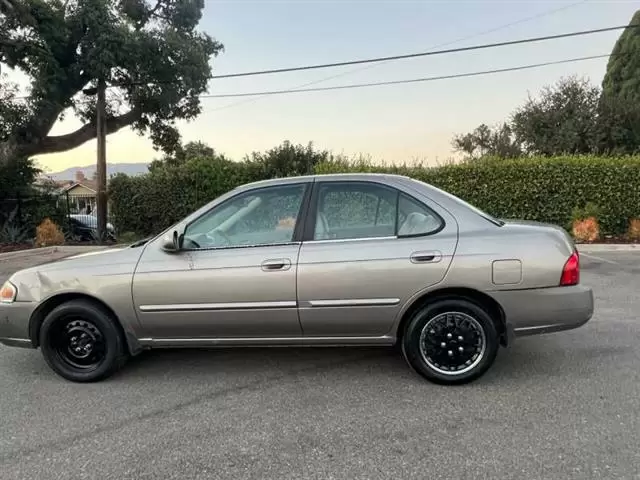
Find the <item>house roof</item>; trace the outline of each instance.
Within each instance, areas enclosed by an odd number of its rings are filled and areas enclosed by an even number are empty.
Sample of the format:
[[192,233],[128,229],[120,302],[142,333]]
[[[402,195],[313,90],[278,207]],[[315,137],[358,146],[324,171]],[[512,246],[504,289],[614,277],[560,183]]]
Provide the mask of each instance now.
[[85,182],[83,183],[73,183],[62,188],[63,193],[64,192],[68,192],[80,186],[85,188],[93,192],[94,193],[96,193],[95,186],[95,185],[90,186],[87,184],[91,182]]

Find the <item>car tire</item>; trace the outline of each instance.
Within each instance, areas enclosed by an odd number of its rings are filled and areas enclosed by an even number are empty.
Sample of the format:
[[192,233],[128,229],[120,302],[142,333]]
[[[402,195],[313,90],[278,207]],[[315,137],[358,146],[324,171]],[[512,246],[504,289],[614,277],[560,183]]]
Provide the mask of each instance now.
[[402,351],[406,360],[414,370],[431,382],[450,385],[468,383],[482,376],[494,362],[499,346],[499,337],[495,323],[486,310],[474,302],[459,298],[448,298],[435,301],[426,305],[417,311],[408,322],[407,327],[402,338]]
[[128,357],[126,345],[116,321],[100,306],[85,300],[74,300],[58,306],[47,315],[41,327],[39,335],[40,347],[45,360],[52,370],[65,379],[75,382],[95,382],[109,377],[124,365]]

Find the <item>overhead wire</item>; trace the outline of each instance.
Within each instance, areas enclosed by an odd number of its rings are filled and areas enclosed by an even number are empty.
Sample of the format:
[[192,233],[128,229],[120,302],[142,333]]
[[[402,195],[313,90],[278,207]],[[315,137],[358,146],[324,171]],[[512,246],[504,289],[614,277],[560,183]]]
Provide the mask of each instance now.
[[613,54],[601,54],[597,55],[570,58],[560,60],[495,69],[461,73],[408,79],[341,85],[336,86],[294,89],[289,89],[265,91],[224,94],[215,94],[201,95],[200,98],[231,98],[255,96],[264,96],[294,93],[302,93],[328,91],[381,86],[416,83],[476,76],[510,72],[563,64],[603,58],[609,57]]
[[[630,25],[608,27],[522,39],[468,46],[442,50],[432,50],[424,52],[369,59],[297,67],[230,74],[214,76],[213,78],[225,78],[286,72],[355,64],[369,63],[462,52],[535,42],[552,40],[605,32],[626,28],[634,28],[640,25],[632,24]],[[266,96],[291,93],[338,90],[387,85],[413,83],[508,72],[587,60],[606,57],[610,54],[584,57],[579,57],[550,62],[545,62],[527,65],[465,73],[380,82],[374,82],[327,87],[286,89],[256,92],[248,92],[224,94],[210,94],[200,95],[200,98],[224,98]],[[17,100],[25,97],[12,97]]]
[[338,67],[344,66],[388,61],[448,54],[488,49],[507,46],[517,45],[589,35],[630,28],[637,28],[640,24],[630,24],[628,25],[607,27],[549,35],[512,40],[439,50],[433,50],[422,52],[390,56],[330,63],[291,67],[216,75],[210,77],[214,79],[233,78],[281,73]]
[[[482,36],[509,28],[513,26],[555,14],[586,3],[589,0],[580,0],[580,1],[548,10],[504,24],[499,25],[485,30],[437,44],[433,45],[428,49],[435,49],[444,47]],[[373,69],[389,63],[390,62],[381,62],[367,65],[344,72],[325,77],[312,81],[290,87],[292,89],[297,89],[311,86],[367,70]],[[255,102],[261,99],[269,97],[268,95],[264,95],[233,102],[223,106],[206,110],[209,112],[213,112]]]

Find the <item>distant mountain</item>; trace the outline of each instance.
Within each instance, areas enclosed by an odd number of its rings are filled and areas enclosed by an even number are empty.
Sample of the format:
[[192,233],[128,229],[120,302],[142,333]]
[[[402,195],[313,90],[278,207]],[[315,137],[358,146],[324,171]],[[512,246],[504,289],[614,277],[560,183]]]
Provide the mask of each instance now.
[[[77,171],[82,171],[85,178],[91,179],[93,176],[96,169],[95,165],[72,167],[59,172],[49,173],[44,173],[43,176],[48,177],[54,180],[58,181],[75,180]],[[109,177],[117,173],[124,173],[133,176],[143,174],[148,172],[148,164],[140,163],[120,163],[116,164],[107,164],[107,176]]]

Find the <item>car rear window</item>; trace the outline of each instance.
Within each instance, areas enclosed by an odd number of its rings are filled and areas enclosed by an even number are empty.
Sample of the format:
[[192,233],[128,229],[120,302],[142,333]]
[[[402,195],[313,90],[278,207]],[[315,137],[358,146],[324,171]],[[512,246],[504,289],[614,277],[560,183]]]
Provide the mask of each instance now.
[[505,222],[493,216],[474,206],[460,198],[450,193],[440,189],[434,186],[421,181],[414,179],[410,179],[414,182],[430,188],[435,190],[441,194],[462,205],[471,210],[478,215],[493,224],[499,226],[503,226]]

